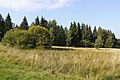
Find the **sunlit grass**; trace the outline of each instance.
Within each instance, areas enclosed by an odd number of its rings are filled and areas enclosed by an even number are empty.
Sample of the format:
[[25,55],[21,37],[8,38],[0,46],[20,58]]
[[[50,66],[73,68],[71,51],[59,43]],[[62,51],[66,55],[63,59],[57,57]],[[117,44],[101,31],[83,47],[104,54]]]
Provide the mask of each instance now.
[[99,50],[92,48],[77,48],[59,47],[55,47],[54,45],[53,49],[49,50],[34,49],[28,50],[24,50],[2,46],[0,43],[0,79],[11,80],[35,80],[33,79],[38,80],[120,80],[120,50],[118,49],[99,49]]

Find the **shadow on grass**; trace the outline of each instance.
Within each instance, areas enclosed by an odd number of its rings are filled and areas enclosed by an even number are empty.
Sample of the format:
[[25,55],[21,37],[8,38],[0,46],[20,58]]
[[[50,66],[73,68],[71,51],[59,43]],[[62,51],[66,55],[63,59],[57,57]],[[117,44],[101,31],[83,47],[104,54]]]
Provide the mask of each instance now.
[[65,50],[73,50],[75,49],[65,48],[52,48],[48,50],[56,50],[60,51]]

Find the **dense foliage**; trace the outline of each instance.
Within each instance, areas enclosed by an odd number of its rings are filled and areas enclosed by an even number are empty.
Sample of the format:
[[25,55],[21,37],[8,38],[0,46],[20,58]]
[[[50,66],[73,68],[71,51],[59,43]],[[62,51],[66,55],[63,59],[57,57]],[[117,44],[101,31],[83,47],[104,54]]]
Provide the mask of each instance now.
[[19,48],[34,48],[36,45],[36,41],[33,36],[33,34],[31,34],[26,30],[21,30],[17,28],[16,29],[12,29],[6,33],[3,39],[2,38],[2,42],[4,45],[15,46]]
[[0,42],[4,36],[5,33],[11,29],[12,29],[12,24],[13,24],[11,20],[11,19],[9,12],[5,20],[3,18],[1,14],[0,15]]
[[[20,24],[20,28],[17,24],[16,27],[22,30],[28,30],[29,33],[32,33],[37,42],[36,41],[36,45],[40,46],[48,45],[46,46],[51,46],[51,44],[55,46],[66,46],[83,47],[89,47],[104,48],[108,48],[119,47],[120,42],[119,39],[116,39],[115,34],[110,30],[102,29],[102,27],[98,27],[98,30],[96,26],[92,30],[90,25],[82,23],[82,24],[74,22],[71,22],[69,30],[66,26],[65,29],[62,25],[58,25],[56,19],[48,21],[43,17],[42,16],[40,20],[38,16],[37,15],[34,22],[33,21],[29,27],[27,20],[27,19],[28,18],[24,17],[22,23]],[[3,18],[1,14],[0,17],[0,41],[4,36],[4,34],[8,31],[13,28],[14,28],[13,23],[12,24],[11,19],[9,12],[5,20]],[[14,33],[16,34],[19,32]],[[31,26],[33,27],[30,27]],[[41,30],[42,29],[44,30]]]
[[120,39],[117,39],[116,43],[116,47],[119,48],[120,48]]
[[39,26],[31,26],[28,30],[29,32],[33,34],[36,41],[36,45],[39,46],[50,47],[52,42],[52,39],[51,34],[46,28]]
[[19,48],[25,49],[26,48],[36,48],[34,47],[39,46],[44,48],[48,47],[46,48],[50,47],[49,48],[51,47],[51,42],[52,40],[51,35],[47,29],[39,26],[33,26],[28,29],[30,30],[21,30],[17,28],[13,29],[12,29],[5,34],[3,40],[2,38],[2,42],[4,45],[15,46]]
[[26,17],[24,17],[22,23],[20,24],[20,28],[24,30],[28,30],[28,23]]

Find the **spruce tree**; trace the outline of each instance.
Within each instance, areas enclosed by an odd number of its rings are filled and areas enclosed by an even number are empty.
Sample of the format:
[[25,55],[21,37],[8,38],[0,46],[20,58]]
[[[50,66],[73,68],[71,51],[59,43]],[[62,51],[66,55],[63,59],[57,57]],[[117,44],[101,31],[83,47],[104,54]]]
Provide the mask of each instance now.
[[93,30],[93,43],[95,43],[95,41],[97,38],[98,33],[96,27],[96,25]]
[[42,15],[40,22],[40,26],[47,28],[49,31],[48,22],[45,18],[44,19]]
[[66,45],[68,46],[72,46],[72,41],[71,40],[73,39],[73,35],[74,31],[73,30],[73,25],[71,21],[71,24],[67,34]]
[[80,23],[77,24],[78,32],[78,36],[77,34],[78,39],[77,46],[80,46],[80,42],[82,39],[82,30],[80,24]]
[[115,38],[114,34],[110,31],[108,31],[108,35],[106,41],[105,40],[105,45],[103,45],[107,48],[111,48],[115,47]]
[[22,23],[20,25],[20,29],[24,30],[28,30],[28,24],[26,16],[24,16]]
[[49,30],[50,30],[54,29],[52,27],[52,22],[51,19],[48,23]]
[[116,46],[117,40],[115,35],[116,34],[112,33],[113,45],[114,49]]
[[57,37],[59,30],[59,26],[57,26],[57,24],[56,20],[51,20],[53,21],[49,21],[48,25],[50,29],[51,33],[52,32],[54,40],[53,38],[53,44],[54,46],[59,44],[57,44],[58,39],[58,35]]
[[102,32],[102,37],[103,43],[103,47],[105,47],[105,43],[108,37],[108,31],[105,29],[103,29]]
[[85,25],[86,24],[81,24],[83,25],[82,34],[82,40],[81,41],[82,47],[91,47],[91,38],[92,32],[90,26],[89,28],[87,24]]
[[112,36],[109,36],[106,40],[105,44],[105,48],[112,48],[114,46],[112,38]]
[[5,28],[4,23],[5,23],[3,18],[1,14],[0,15],[0,42],[4,35],[4,26]]
[[69,32],[70,30],[69,35],[69,39],[67,39],[71,41],[67,41],[71,43],[68,45],[73,46],[77,46],[77,42],[78,38],[77,37],[78,33],[76,23],[75,21],[73,25],[72,22],[70,28]]
[[51,21],[51,23],[53,28],[57,26],[57,21],[55,19]]
[[88,37],[87,37],[90,42],[91,43],[92,43],[92,39],[93,39],[91,27],[89,24],[88,33]]
[[60,37],[59,39],[60,36],[59,35],[60,27],[56,25],[53,29],[54,40],[53,41],[53,45],[56,46],[60,45],[59,42]]
[[38,15],[35,19],[35,25],[40,25],[39,19]]
[[74,22],[74,30],[75,28],[74,37],[74,43],[73,41],[74,45],[72,45],[76,47],[79,46],[79,42],[80,42],[79,38],[78,27],[75,21]]
[[58,46],[66,46],[66,34],[64,28],[63,28],[61,24],[61,26],[57,25],[56,26],[53,24],[54,25],[53,30],[54,31],[52,31],[54,36],[53,45]]
[[43,28],[44,26],[44,20],[45,20],[42,15],[40,22],[40,24]]
[[88,25],[82,24],[83,25],[82,28],[83,26],[82,35],[82,40],[83,40],[87,39],[88,29]]
[[65,30],[65,34],[67,37],[68,32],[68,28],[66,26],[64,30]]
[[68,37],[68,33],[69,31],[67,27],[64,28],[66,40],[66,46],[68,46],[67,41]]
[[100,26],[98,29],[98,35],[102,36],[103,34],[102,35],[103,31],[103,30]]
[[66,46],[66,36],[64,28],[63,29],[62,24],[59,28],[59,30],[57,34],[58,40],[57,42],[58,46]]
[[5,33],[11,29],[12,29],[12,24],[10,15],[9,12],[5,20],[5,26],[4,33]]
[[103,30],[100,26],[98,29],[98,35],[96,40],[95,41],[94,47],[96,48],[100,48],[104,47],[104,45],[103,34]]
[[120,39],[116,39],[115,47],[118,48],[120,48]]
[[72,40],[70,29],[67,34],[66,42],[66,46],[72,46],[70,45],[71,43],[71,38]]

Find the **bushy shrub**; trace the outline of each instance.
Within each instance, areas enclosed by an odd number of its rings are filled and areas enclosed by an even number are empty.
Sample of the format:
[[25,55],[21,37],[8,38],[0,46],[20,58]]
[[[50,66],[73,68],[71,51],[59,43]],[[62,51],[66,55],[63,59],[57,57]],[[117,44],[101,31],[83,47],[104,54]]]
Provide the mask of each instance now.
[[33,36],[33,34],[31,34],[26,30],[20,30],[16,28],[17,29],[12,29],[6,33],[3,39],[2,38],[2,42],[4,45],[15,46],[19,48],[34,48],[36,45],[36,41]]
[[51,34],[46,28],[38,26],[32,26],[28,29],[30,30],[21,30],[17,28],[13,29],[12,29],[6,33],[3,39],[2,38],[2,42],[4,45],[15,46],[19,48],[36,48],[34,47],[39,46],[43,48],[50,48],[52,43],[51,44],[52,41]]
[[31,34],[27,31],[25,30],[21,30],[23,31],[18,32],[15,40],[16,40],[17,46],[20,48],[32,48],[36,47],[36,41],[34,37],[33,38],[33,34]]
[[47,47],[51,47],[52,40],[51,35],[51,34],[46,28],[39,26],[31,26],[28,30],[29,32],[33,34],[35,39],[36,39],[36,45],[39,46]]
[[2,38],[2,42],[4,45],[15,46],[16,42],[15,37],[16,39],[17,34],[20,30],[17,28],[13,29],[9,30],[11,31],[6,32],[6,35],[5,33],[3,40]]

